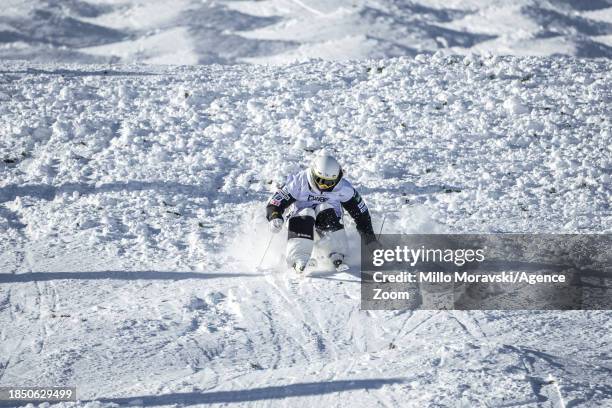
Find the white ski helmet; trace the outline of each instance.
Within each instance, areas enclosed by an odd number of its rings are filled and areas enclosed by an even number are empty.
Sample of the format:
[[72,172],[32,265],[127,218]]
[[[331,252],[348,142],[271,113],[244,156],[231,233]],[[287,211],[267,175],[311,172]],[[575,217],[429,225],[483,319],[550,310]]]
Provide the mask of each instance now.
[[322,192],[327,191],[332,191],[335,186],[339,183],[343,175],[342,169],[336,159],[332,156],[326,153],[315,156],[308,170],[308,180],[311,187]]

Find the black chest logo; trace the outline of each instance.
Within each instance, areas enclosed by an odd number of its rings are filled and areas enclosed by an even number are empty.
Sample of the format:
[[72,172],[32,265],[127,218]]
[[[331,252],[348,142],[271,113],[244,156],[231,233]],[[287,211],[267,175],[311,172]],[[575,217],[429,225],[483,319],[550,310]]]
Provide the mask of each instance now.
[[328,197],[310,195],[309,193],[307,201],[313,201],[324,202],[328,201]]

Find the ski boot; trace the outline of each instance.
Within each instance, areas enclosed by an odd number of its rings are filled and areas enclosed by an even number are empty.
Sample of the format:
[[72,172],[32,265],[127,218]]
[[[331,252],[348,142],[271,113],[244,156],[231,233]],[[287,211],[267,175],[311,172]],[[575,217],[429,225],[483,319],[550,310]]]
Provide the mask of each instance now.
[[348,270],[349,266],[348,265],[344,263],[344,255],[336,252],[334,252],[329,255],[329,257],[333,264],[337,272],[343,272]]
[[311,268],[316,267],[317,263],[315,259],[313,257],[306,262],[302,260],[298,260],[293,263],[293,269],[298,273],[303,273],[306,268]]
[[292,266],[295,271],[300,274],[303,273],[303,272],[306,267],[306,263],[305,263],[301,260],[296,260],[298,261],[294,262]]

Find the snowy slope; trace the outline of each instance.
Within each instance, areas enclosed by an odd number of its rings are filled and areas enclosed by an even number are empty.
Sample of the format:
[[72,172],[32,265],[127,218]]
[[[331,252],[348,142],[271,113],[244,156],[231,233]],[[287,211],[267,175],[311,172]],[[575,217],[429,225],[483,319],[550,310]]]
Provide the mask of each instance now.
[[318,272],[303,281],[295,281],[278,265],[283,239],[277,235],[264,262],[265,272],[256,270],[269,237],[263,213],[265,198],[291,172],[304,166],[318,148],[334,151],[372,210],[376,230],[387,212],[385,232],[612,232],[610,208],[612,65],[608,60],[579,60],[570,58],[452,57],[436,56],[344,63],[319,61],[276,67],[246,65],[183,67],[0,64],[0,385],[77,385],[81,401],[99,401],[88,406],[158,406],[242,403],[249,406],[428,407],[612,407],[610,312],[366,312],[359,309],[359,285],[355,275]]
[[3,0],[0,9],[0,58],[53,62],[141,62],[155,64],[190,64],[255,62],[275,64],[317,58],[336,60],[414,56],[421,52],[443,50],[449,53],[492,53],[504,55],[566,55],[610,58],[612,54],[612,0],[606,0],[250,0],[146,0]]

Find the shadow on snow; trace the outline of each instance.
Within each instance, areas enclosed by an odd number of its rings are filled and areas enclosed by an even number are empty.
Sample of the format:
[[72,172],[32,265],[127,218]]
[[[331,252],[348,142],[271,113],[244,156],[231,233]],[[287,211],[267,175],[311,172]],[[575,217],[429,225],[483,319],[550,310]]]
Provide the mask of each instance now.
[[381,379],[339,380],[322,382],[298,383],[294,384],[264,387],[244,390],[203,392],[175,393],[163,395],[155,395],[114,398],[103,398],[96,400],[105,403],[114,403],[123,406],[139,399],[139,405],[149,406],[170,405],[187,405],[222,403],[230,403],[276,399],[281,399],[290,397],[311,396],[356,390],[379,389],[386,385],[398,384],[405,380],[399,378]]
[[92,272],[36,272],[17,274],[0,273],[0,284],[5,283],[39,282],[43,281],[60,280],[171,280],[175,281],[179,280],[198,279],[232,278],[243,277],[256,277],[263,276],[259,274],[243,273],[208,273],[184,272],[145,271],[96,271]]

